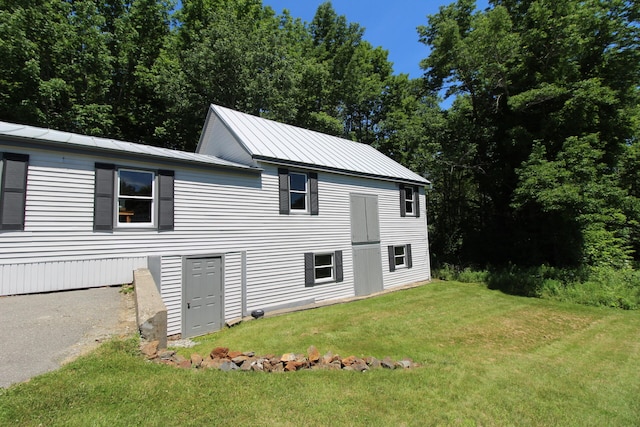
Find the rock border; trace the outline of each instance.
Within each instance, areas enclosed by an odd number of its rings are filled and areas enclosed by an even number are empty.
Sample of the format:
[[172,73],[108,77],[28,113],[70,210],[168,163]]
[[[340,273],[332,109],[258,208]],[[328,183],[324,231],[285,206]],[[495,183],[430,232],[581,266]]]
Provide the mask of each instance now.
[[177,354],[176,351],[159,348],[160,342],[157,340],[141,345],[141,352],[149,361],[170,366],[187,369],[214,369],[226,372],[233,371],[276,372],[292,372],[302,370],[339,370],[363,372],[373,369],[408,369],[420,367],[420,365],[407,358],[397,361],[387,357],[381,360],[371,356],[362,358],[354,356],[342,357],[329,351],[322,356],[315,346],[311,345],[305,354],[288,353],[280,355],[265,355],[259,356],[252,352],[231,351],[226,347],[216,347],[208,355],[204,357],[197,353],[192,353],[189,359]]

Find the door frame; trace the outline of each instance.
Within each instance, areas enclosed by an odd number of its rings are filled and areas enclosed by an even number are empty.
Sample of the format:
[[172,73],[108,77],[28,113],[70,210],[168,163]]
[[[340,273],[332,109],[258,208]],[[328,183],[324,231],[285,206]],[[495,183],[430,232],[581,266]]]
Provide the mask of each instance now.
[[221,281],[221,293],[220,297],[221,317],[221,330],[225,320],[225,253],[207,253],[205,254],[195,254],[182,256],[181,266],[182,272],[181,295],[181,334],[183,338],[188,338],[186,316],[187,294],[186,290],[188,273],[186,266],[187,266],[187,260],[213,258],[219,258],[221,265],[220,269]]

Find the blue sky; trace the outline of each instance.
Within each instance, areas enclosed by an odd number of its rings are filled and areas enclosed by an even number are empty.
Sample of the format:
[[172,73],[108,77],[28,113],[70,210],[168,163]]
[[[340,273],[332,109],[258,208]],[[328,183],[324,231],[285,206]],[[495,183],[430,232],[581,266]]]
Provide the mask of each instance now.
[[[380,46],[389,51],[388,59],[394,64],[394,70],[395,74],[404,73],[408,74],[412,79],[422,76],[422,71],[419,66],[419,62],[428,56],[429,52],[427,46],[419,42],[416,28],[420,25],[427,25],[427,16],[437,13],[440,6],[451,4],[455,0],[332,0],[333,7],[338,15],[345,15],[348,22],[358,23],[365,28],[364,39],[376,47]],[[286,8],[294,18],[299,18],[307,22],[311,21],[317,9],[326,0],[263,0],[263,5],[272,7],[278,15]],[[480,0],[476,2],[481,8],[487,7],[487,0]]]

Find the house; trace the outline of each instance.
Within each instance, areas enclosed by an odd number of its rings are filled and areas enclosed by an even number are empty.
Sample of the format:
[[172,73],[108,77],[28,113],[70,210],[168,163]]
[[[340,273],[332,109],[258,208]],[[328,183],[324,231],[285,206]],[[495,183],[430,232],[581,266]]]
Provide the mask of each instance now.
[[130,283],[135,269],[149,268],[168,311],[168,335],[196,336],[213,330],[258,308],[267,311],[357,295],[364,295],[430,278],[424,186],[429,182],[367,145],[287,125],[212,105],[207,116],[196,154],[27,126],[0,122],[0,296]]

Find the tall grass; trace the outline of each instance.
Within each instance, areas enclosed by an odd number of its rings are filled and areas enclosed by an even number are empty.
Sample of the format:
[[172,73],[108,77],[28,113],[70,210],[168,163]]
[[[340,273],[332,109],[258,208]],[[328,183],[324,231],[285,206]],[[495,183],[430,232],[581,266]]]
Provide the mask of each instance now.
[[511,266],[486,270],[476,270],[469,268],[459,268],[449,265],[444,265],[441,269],[434,271],[434,277],[444,280],[454,280],[466,283],[485,283],[492,289],[497,289],[510,294],[549,299],[593,306],[618,308],[628,310],[635,310],[640,309],[640,271],[631,269],[616,269],[605,267],[593,267],[576,269],[558,268],[548,266],[526,267]]

